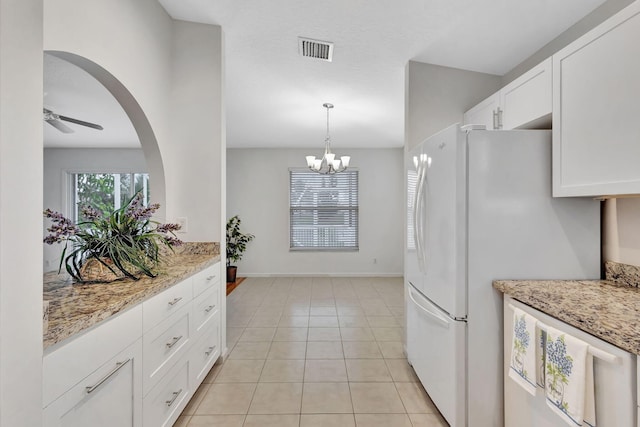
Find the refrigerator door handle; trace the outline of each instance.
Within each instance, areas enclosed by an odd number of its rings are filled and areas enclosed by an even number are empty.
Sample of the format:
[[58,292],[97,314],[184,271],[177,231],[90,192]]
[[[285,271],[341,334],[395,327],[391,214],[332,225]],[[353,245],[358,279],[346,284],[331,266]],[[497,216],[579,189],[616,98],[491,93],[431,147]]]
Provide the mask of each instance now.
[[421,208],[423,203],[424,191],[424,186],[426,178],[427,160],[428,156],[423,154],[420,157],[418,165],[418,178],[415,192],[414,207],[414,230],[420,273],[426,273],[426,265],[424,245],[424,232],[422,218],[423,213]]
[[430,310],[416,300],[413,295],[414,291],[410,285],[409,287],[409,296],[413,303],[420,309],[443,326],[448,329],[450,325],[450,320],[448,317],[441,314],[436,311]]

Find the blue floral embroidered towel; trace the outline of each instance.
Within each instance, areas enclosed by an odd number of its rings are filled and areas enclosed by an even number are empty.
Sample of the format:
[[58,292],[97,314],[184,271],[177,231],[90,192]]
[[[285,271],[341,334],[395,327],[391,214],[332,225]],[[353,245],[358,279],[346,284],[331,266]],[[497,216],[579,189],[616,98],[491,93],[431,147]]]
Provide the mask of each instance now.
[[548,406],[571,426],[583,426],[586,390],[586,371],[588,344],[553,328],[547,327],[545,363],[545,393]]
[[535,395],[537,390],[536,383],[536,367],[537,363],[536,358],[536,328],[537,320],[532,316],[519,309],[514,307],[513,328],[513,339],[510,362],[509,377],[531,394]]

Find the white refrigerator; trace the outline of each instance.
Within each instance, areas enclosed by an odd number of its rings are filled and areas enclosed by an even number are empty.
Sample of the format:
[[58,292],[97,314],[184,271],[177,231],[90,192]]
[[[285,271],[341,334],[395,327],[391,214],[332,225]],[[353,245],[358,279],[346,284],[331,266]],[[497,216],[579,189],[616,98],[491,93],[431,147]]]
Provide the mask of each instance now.
[[407,228],[405,262],[406,302],[406,349],[408,359],[427,392],[451,427],[499,427],[503,425],[502,295],[492,288],[492,281],[498,279],[592,279],[600,277],[600,202],[584,198],[551,198],[551,131],[491,131],[453,125],[431,137],[407,154]]

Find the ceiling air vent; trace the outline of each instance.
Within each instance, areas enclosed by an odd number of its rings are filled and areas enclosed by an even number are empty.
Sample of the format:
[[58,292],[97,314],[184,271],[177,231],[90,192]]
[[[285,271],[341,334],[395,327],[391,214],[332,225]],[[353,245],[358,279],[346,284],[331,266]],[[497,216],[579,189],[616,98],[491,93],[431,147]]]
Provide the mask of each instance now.
[[332,61],[333,49],[334,48],[333,43],[324,41],[316,40],[302,37],[298,37],[298,41],[299,53],[304,57],[308,57],[322,60],[330,62]]

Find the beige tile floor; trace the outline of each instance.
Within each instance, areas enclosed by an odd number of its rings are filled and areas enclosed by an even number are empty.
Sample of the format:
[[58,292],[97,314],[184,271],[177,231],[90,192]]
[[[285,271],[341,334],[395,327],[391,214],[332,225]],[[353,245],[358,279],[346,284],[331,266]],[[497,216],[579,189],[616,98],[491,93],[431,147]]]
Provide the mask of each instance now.
[[227,341],[229,353],[224,363],[216,364],[174,426],[241,427],[439,427],[447,425],[438,413],[404,357],[402,344],[404,307],[402,280],[393,278],[248,278],[227,297]]

